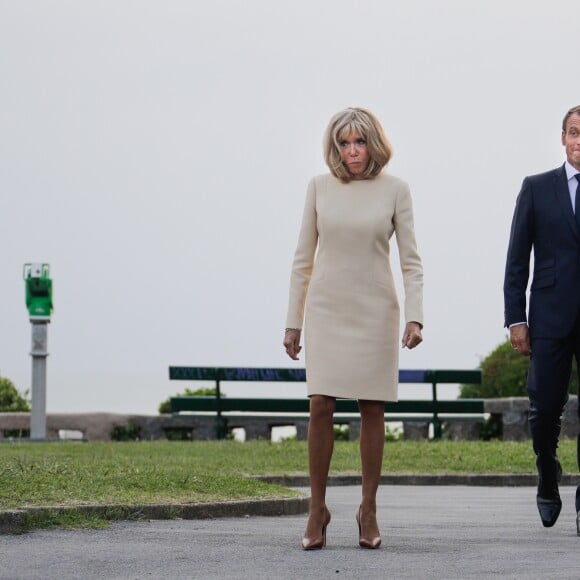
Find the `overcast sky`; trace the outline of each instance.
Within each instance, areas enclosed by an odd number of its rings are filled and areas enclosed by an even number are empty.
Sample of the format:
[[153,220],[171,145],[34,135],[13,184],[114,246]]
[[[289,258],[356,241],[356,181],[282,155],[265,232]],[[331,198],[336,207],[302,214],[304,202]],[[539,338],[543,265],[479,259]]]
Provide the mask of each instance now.
[[[281,346],[287,303],[289,273],[309,178],[326,171],[321,150],[322,134],[331,115],[346,106],[365,106],[377,113],[395,149],[388,171],[408,181],[414,197],[417,238],[425,269],[425,341],[417,350],[401,353],[401,368],[472,368],[504,338],[502,278],[511,215],[523,176],[561,165],[560,124],[566,109],[580,103],[577,1],[431,0],[370,1],[172,0],[0,0],[0,207],[1,231],[0,375],[9,377],[22,391],[30,386],[30,327],[24,302],[23,263],[34,261],[51,263],[56,308],[49,328],[48,411],[109,411],[155,413],[159,402],[188,385],[168,381],[168,365],[293,366]],[[303,395],[305,386],[229,385],[223,388],[229,394]]]

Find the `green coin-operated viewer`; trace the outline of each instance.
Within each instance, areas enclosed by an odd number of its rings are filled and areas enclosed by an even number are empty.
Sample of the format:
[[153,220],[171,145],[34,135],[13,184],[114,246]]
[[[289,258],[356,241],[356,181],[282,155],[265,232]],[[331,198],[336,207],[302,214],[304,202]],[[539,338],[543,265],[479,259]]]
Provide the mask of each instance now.
[[45,320],[49,321],[53,309],[52,294],[52,280],[50,277],[50,268],[49,264],[34,263],[24,265],[24,276],[26,288],[26,303],[31,321],[38,320]]
[[46,360],[48,356],[47,343],[47,330],[53,308],[52,293],[52,281],[50,277],[50,268],[48,264],[42,263],[24,264],[24,276],[26,292],[26,305],[28,310],[32,333],[32,345],[30,353],[32,357],[32,372],[30,438],[36,440],[46,440]]

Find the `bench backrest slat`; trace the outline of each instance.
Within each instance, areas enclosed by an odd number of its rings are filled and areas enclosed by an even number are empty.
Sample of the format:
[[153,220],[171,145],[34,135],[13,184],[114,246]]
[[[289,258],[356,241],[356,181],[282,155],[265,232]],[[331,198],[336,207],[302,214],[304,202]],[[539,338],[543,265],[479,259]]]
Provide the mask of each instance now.
[[[170,366],[169,371],[169,379],[174,380],[185,380],[194,381],[198,380],[223,381],[274,382],[306,382],[306,372],[304,368],[261,368],[229,367],[186,367]],[[468,383],[481,384],[481,370],[412,370],[400,369],[399,374],[399,383]]]
[[[386,403],[385,408],[385,413],[484,413],[484,407],[483,400],[475,399],[460,399],[458,400],[404,400]],[[219,408],[224,412],[238,411],[243,412],[273,412],[296,413],[309,413],[309,399],[272,399],[250,398],[231,398],[227,397],[220,400]],[[185,397],[171,397],[172,412],[189,411],[215,412],[219,409],[216,397],[183,396]],[[336,401],[336,413],[359,413],[357,400],[340,399]]]

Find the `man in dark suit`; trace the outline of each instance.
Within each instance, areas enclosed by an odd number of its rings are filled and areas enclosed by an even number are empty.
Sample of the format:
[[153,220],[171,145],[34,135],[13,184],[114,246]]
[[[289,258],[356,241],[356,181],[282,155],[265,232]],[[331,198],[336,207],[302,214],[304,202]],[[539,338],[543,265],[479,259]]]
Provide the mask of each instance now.
[[[517,200],[511,228],[504,283],[505,325],[509,328],[511,345],[521,354],[530,357],[527,387],[530,402],[529,420],[538,473],[537,505],[543,525],[549,528],[555,524],[561,509],[558,485],[561,475],[561,467],[556,453],[560,431],[562,411],[568,399],[568,390],[573,358],[580,364],[580,105],[569,110],[564,117],[561,138],[566,151],[566,162],[560,168],[525,178]],[[530,291],[529,316],[526,316],[526,291],[529,277],[530,255],[533,247],[534,257],[533,277]],[[576,493],[577,532],[580,536],[580,485]],[[577,458],[580,466],[580,450]]]

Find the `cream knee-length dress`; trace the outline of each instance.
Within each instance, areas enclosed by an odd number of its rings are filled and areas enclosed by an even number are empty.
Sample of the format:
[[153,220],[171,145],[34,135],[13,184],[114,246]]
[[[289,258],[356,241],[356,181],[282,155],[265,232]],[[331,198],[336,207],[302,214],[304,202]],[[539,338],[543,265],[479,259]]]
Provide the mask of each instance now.
[[352,181],[346,185],[329,173],[315,177],[309,182],[302,223],[291,274],[289,304],[286,327],[304,329],[305,358],[308,396],[319,394],[334,397],[396,402],[398,394],[398,367],[400,312],[389,256],[389,243],[394,232],[397,241],[405,291],[404,322],[414,321],[423,324],[422,294],[423,288],[423,269],[416,245],[411,195],[407,183],[384,172],[373,179]]

